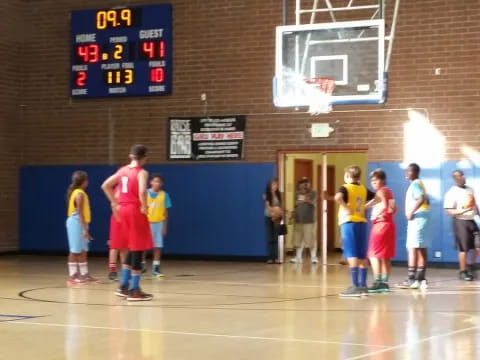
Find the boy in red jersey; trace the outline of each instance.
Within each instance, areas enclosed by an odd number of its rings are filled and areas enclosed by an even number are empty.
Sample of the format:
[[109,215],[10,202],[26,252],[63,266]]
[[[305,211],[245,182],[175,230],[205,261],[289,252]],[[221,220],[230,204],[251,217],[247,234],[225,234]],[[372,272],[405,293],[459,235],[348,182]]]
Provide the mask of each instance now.
[[[143,145],[134,145],[131,150],[130,155],[131,163],[119,169],[115,174],[111,176],[103,183],[102,188],[111,203],[113,213],[119,217],[121,230],[124,235],[127,239],[128,249],[129,251],[125,263],[123,264],[119,288],[116,292],[117,296],[124,297],[131,301],[145,301],[152,300],[153,296],[145,293],[141,290],[140,285],[142,253],[152,248],[153,244],[152,236],[147,216],[147,190],[148,172],[141,167],[146,163],[147,148]],[[118,184],[120,192],[117,200],[114,195],[114,189]]]
[[393,217],[396,208],[392,191],[386,187],[386,173],[381,169],[376,169],[370,175],[371,184],[376,193],[376,195],[371,216],[372,224],[370,235],[368,255],[374,275],[374,284],[367,289],[369,293],[389,292],[388,280],[391,269],[391,264],[390,259],[395,256],[395,249],[396,229]]

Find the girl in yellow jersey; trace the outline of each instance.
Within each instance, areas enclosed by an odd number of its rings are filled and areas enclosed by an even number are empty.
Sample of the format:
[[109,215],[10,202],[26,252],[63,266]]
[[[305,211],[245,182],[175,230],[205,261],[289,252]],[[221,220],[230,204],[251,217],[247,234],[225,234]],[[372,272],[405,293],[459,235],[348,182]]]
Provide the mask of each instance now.
[[150,224],[154,243],[152,275],[154,277],[162,277],[163,275],[160,266],[161,249],[163,248],[163,240],[167,233],[168,210],[172,205],[170,197],[166,192],[162,190],[163,184],[163,179],[161,175],[155,174],[151,178],[151,187],[148,191],[147,203],[148,205],[148,217]]
[[91,214],[89,202],[89,198],[85,191],[88,185],[88,177],[86,172],[82,171],[75,171],[72,176],[72,182],[68,189],[66,198],[68,203],[66,226],[69,248],[68,265],[69,273],[68,286],[91,281],[96,281],[89,274],[87,260],[88,243],[92,238],[89,232],[89,225],[91,221]]

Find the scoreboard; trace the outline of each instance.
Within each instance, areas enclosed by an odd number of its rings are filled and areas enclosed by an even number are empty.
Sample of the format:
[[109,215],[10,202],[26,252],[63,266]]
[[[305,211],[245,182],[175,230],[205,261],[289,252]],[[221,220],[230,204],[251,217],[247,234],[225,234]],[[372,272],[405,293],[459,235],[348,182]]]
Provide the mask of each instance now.
[[159,95],[170,94],[172,90],[172,6],[168,4],[153,5],[106,9],[71,11],[71,88],[70,96],[74,98],[90,98],[101,97]]

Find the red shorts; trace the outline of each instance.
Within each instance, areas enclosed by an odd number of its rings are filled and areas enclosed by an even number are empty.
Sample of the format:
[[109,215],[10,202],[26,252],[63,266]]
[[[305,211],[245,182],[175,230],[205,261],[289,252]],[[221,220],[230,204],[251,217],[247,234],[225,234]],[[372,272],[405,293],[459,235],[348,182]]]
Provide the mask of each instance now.
[[153,245],[152,235],[148,219],[146,215],[141,213],[139,205],[135,204],[121,204],[119,208],[119,212],[122,232],[127,240],[128,251],[142,251],[152,249]]
[[368,257],[373,257],[383,259],[389,259],[395,257],[396,228],[395,223],[391,222],[377,222],[372,224],[370,235],[369,244]]
[[124,232],[122,230],[120,221],[113,215],[111,217],[110,224],[109,247],[111,249],[127,249],[128,247],[127,239]]

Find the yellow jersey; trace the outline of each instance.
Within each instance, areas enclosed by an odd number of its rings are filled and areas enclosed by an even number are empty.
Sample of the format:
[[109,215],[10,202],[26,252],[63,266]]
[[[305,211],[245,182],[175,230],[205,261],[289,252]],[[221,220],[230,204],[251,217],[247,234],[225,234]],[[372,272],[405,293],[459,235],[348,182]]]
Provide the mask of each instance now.
[[338,215],[339,225],[347,222],[367,222],[365,214],[365,204],[366,206],[368,192],[366,186],[359,184],[352,184],[343,185],[347,192],[347,205],[350,210],[350,214],[347,214],[342,207],[339,207]]
[[418,179],[414,180],[417,181],[419,184],[422,190],[425,197],[425,199],[421,206],[420,206],[419,210],[429,210],[430,208],[430,204],[425,186],[422,180]]
[[88,224],[91,222],[91,212],[90,207],[89,198],[85,191],[81,189],[76,189],[72,191],[72,192],[69,199],[68,204],[67,216],[71,216],[75,214],[76,210],[75,201],[76,196],[79,194],[83,194],[83,214],[85,222]]
[[422,195],[425,199],[416,212],[424,211],[428,211],[430,208],[428,197],[425,186],[422,180],[418,179],[414,179],[411,183],[407,190],[406,197],[406,212],[412,210],[416,202]]
[[162,190],[157,193],[149,189],[147,193],[148,194],[147,198],[148,212],[148,220],[153,223],[165,221],[167,216],[167,209],[171,207],[170,199],[167,193]]

